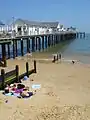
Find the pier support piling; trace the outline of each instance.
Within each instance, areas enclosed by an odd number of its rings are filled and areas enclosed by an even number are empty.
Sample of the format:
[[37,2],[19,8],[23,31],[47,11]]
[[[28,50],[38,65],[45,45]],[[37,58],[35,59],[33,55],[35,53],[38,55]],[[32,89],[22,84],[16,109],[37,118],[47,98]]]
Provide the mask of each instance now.
[[47,36],[45,36],[45,47],[47,50]]
[[6,57],[6,48],[5,44],[2,44],[2,60],[4,63],[3,62],[3,67],[6,67],[7,66]]
[[58,39],[56,34],[56,44],[58,44]]
[[23,39],[21,37],[21,56],[24,56],[23,47]]
[[30,41],[27,37],[27,54],[29,52],[30,48]]
[[15,40],[15,44],[16,54],[16,58],[18,55],[18,51],[17,44],[17,40]]
[[50,34],[48,37],[48,47],[50,47],[51,43],[50,38]]
[[36,52],[38,49],[38,40],[37,36],[35,40],[36,46]]
[[40,52],[41,49],[41,40],[39,36],[38,41],[38,48]]
[[2,44],[2,61],[3,61],[6,55],[6,49],[5,44]]
[[7,44],[8,52],[8,59],[10,59],[10,46],[11,45]]
[[15,59],[15,40],[13,38],[13,59]]
[[44,36],[42,36],[42,50],[44,50]]
[[35,52],[35,37],[32,37],[32,52]]

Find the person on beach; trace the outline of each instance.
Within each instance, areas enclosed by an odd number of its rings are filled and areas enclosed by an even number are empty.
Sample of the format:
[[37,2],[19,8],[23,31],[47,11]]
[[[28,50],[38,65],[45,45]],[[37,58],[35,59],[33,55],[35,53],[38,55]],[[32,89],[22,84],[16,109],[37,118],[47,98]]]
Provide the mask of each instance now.
[[75,62],[76,61],[72,60],[72,64],[75,64]]
[[36,91],[31,92],[27,89],[22,89],[24,90],[20,92],[20,96],[17,98],[28,98],[36,94]]
[[32,53],[30,49],[29,49],[27,54],[24,56],[27,56],[27,59],[32,57]]
[[61,61],[62,55],[60,54],[62,53],[59,53],[59,58],[61,63]]
[[30,49],[29,48],[29,52],[28,52],[31,57],[32,55],[32,53]]

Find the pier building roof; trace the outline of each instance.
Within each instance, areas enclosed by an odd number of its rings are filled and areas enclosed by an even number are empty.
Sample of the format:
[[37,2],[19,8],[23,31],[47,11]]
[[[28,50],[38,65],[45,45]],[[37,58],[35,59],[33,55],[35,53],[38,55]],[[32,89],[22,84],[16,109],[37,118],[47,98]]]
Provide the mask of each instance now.
[[42,22],[32,21],[20,19],[17,19],[15,22],[15,24],[21,25],[25,25],[25,24],[29,26],[43,27],[53,28],[57,28],[57,27],[59,23],[60,22]]

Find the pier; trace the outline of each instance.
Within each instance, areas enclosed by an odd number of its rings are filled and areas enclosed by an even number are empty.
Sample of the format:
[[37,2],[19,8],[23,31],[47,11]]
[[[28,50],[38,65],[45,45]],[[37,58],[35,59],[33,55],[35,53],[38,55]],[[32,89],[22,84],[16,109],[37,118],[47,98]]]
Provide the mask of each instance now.
[[[0,38],[0,44],[2,49],[1,54],[2,54],[1,57],[1,61],[4,62],[4,65],[2,66],[6,67],[7,65],[5,61],[5,59],[11,59],[9,58],[11,58],[10,51],[11,47],[10,49],[10,44],[12,44],[13,49],[12,54],[13,52],[13,58],[14,60],[17,56],[18,58],[18,45],[17,47],[18,42],[20,42],[21,56],[24,56],[24,40],[26,43],[26,47],[27,53],[30,53],[30,51],[34,52],[39,51],[43,51],[49,47],[55,46],[55,45],[60,43],[62,41],[74,39],[76,38],[76,33],[74,32],[57,32],[59,33],[44,34],[25,36],[19,36],[12,38]],[[7,46],[7,51],[8,57],[6,58],[6,48]]]
[[78,37],[76,38],[85,38],[85,32],[77,32],[76,36]]

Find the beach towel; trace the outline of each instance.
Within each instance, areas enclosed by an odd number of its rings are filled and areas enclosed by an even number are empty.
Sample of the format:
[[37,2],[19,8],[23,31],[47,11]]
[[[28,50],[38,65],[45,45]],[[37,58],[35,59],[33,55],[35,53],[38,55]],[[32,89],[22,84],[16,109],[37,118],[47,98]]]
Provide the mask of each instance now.
[[5,93],[7,94],[4,93],[5,96],[13,96],[14,94],[10,92],[11,93]]
[[18,97],[19,95],[20,97],[20,93],[14,93],[14,96]]
[[39,84],[33,84],[32,87],[32,89],[40,89],[41,87],[41,85]]

